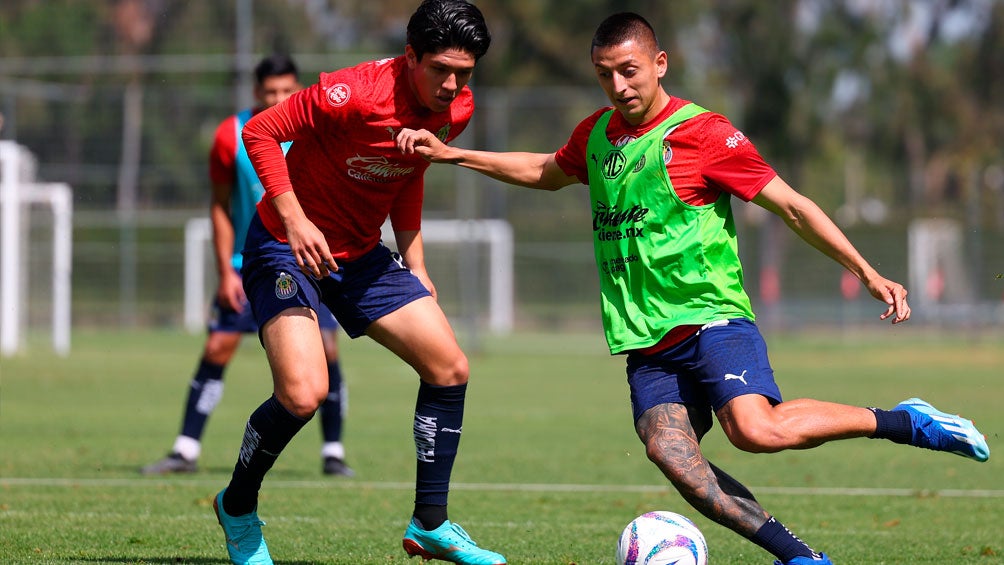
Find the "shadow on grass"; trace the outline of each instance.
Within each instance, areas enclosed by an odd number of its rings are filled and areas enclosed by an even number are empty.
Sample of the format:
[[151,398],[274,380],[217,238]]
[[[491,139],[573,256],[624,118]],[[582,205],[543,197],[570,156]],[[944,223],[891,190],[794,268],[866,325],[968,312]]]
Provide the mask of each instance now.
[[[124,564],[148,565],[171,564],[200,565],[226,565],[231,562],[227,559],[211,558],[205,557],[189,558],[179,557],[143,558],[123,556],[110,556],[108,557],[75,557],[57,561],[77,563]],[[284,564],[293,565],[313,565],[313,562],[303,561],[283,561]]]
[[[104,465],[99,471],[129,474],[133,474],[139,477],[165,478],[170,477],[208,478],[222,477],[224,487],[234,469],[233,465],[227,466],[199,466],[197,471],[189,473],[169,473],[146,475],[141,474],[142,466],[130,465]],[[313,479],[326,476],[321,471],[321,463],[318,462],[316,470],[306,470],[299,468],[274,468],[269,471],[266,481],[270,478],[280,478],[286,480],[294,480]]]

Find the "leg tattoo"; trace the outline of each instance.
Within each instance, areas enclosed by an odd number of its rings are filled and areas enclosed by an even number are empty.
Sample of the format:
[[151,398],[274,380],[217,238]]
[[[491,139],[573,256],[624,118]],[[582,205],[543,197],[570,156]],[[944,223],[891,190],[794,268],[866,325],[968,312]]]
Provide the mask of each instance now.
[[685,499],[696,509],[710,519],[748,538],[752,537],[769,517],[747,488],[704,458],[699,445],[700,438],[710,429],[710,415],[705,417],[683,405],[675,404],[662,404],[647,411],[637,422],[637,433],[645,445],[649,459],[655,463]]

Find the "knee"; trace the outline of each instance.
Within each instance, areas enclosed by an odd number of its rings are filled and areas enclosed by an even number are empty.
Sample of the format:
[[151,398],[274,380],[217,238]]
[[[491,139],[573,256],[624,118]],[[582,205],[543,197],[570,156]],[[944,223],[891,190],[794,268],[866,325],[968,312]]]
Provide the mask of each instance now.
[[335,363],[339,361],[339,351],[335,332],[328,330],[322,330],[322,340],[325,358],[328,363]]
[[304,397],[294,396],[288,396],[280,397],[277,395],[281,403],[292,415],[305,420],[312,418],[315,412],[319,409],[320,403],[311,400]]
[[320,406],[320,402],[308,401],[304,401],[300,398],[294,396],[281,399],[283,405],[291,414],[304,419],[310,419]]
[[289,412],[299,418],[308,419],[317,411],[326,399],[328,391],[326,375],[322,380],[311,379],[309,383],[302,383],[298,386],[288,387],[275,391],[276,397]]
[[694,454],[687,452],[682,452],[676,449],[666,448],[666,442],[660,441],[649,441],[646,445],[646,454],[649,460],[657,466],[663,474],[678,490],[684,492],[691,491],[698,479],[693,470],[693,465],[687,463],[694,458]]
[[442,364],[431,372],[429,383],[438,386],[453,386],[466,384],[469,379],[469,365],[467,357],[459,351],[450,361]]
[[203,358],[210,363],[217,365],[224,366],[228,364],[235,352],[240,340],[239,334],[233,335],[218,332],[210,335],[205,344],[203,354]]
[[680,472],[680,467],[670,453],[669,453],[658,444],[654,442],[651,442],[646,445],[646,454],[649,460],[657,466],[671,482],[675,484],[681,479],[685,478],[685,473]]

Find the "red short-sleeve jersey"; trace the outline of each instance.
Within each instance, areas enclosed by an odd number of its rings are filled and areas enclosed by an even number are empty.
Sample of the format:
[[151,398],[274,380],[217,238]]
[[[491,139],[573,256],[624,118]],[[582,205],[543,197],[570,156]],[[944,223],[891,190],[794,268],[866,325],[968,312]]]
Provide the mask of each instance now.
[[[666,167],[674,189],[684,202],[695,206],[712,203],[725,191],[747,201],[751,200],[777,173],[763,160],[752,143],[721,114],[706,112],[686,121],[669,133],[667,139],[671,153]],[[600,116],[610,107],[599,110],[581,122],[574,130],[568,141],[556,154],[556,162],[566,174],[577,177],[582,183],[587,184],[586,147],[589,135]],[[618,112],[614,112],[607,129],[608,139],[616,145],[622,145],[631,139],[639,137],[657,126],[689,101],[673,97],[665,109],[655,118],[639,126],[629,125]]]
[[231,115],[220,123],[215,131],[213,144],[209,154],[209,173],[210,181],[215,185],[232,185],[235,179],[236,153],[237,142],[236,115]]
[[[308,218],[324,233],[332,254],[352,260],[374,247],[380,239],[380,226],[389,216],[396,230],[420,230],[424,184],[422,176],[430,164],[418,155],[402,155],[393,141],[400,128],[427,129],[448,143],[462,132],[472,116],[474,105],[471,90],[465,86],[446,112],[433,112],[419,103],[408,81],[406,59],[402,56],[321,74],[318,83],[300,91],[278,105],[259,114],[244,126],[242,138],[266,192],[257,209],[265,226],[278,240],[285,241],[285,231],[270,199],[292,189]],[[284,161],[278,142],[293,141]]]

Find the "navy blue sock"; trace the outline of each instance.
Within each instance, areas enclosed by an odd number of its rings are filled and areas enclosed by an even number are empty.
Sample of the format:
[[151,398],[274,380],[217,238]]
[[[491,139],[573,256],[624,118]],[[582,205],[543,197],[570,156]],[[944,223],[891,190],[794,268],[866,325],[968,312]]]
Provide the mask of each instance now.
[[818,559],[819,555],[772,516],[768,520],[750,539],[754,543],[780,559],[783,564],[797,557],[806,557]]
[[341,441],[343,422],[343,401],[342,378],[339,361],[328,363],[328,375],[329,391],[327,396],[320,408],[320,416],[323,440],[327,442],[337,442]]
[[417,398],[414,423],[414,434],[417,458],[416,489],[416,516],[425,529],[434,530],[447,519],[446,509],[450,478],[461,436],[466,389],[467,385],[433,386],[421,381]]
[[876,408],[868,408],[875,414],[876,420],[876,432],[870,437],[876,439],[887,439],[896,443],[905,444],[912,444],[913,436],[913,428],[910,416],[908,412],[904,410],[897,410],[889,411]]
[[180,435],[200,440],[209,416],[215,408],[222,396],[223,390],[223,374],[225,366],[211,363],[202,358],[190,384]]
[[448,519],[447,508],[445,505],[435,505],[416,503],[413,515],[421,528],[429,531],[434,530],[444,523]]
[[260,488],[265,475],[272,466],[284,448],[295,435],[309,420],[297,417],[284,408],[273,395],[255,410],[248,420],[238,460],[235,466],[230,483],[223,497],[223,506],[227,514],[234,516],[246,514],[255,509]]

